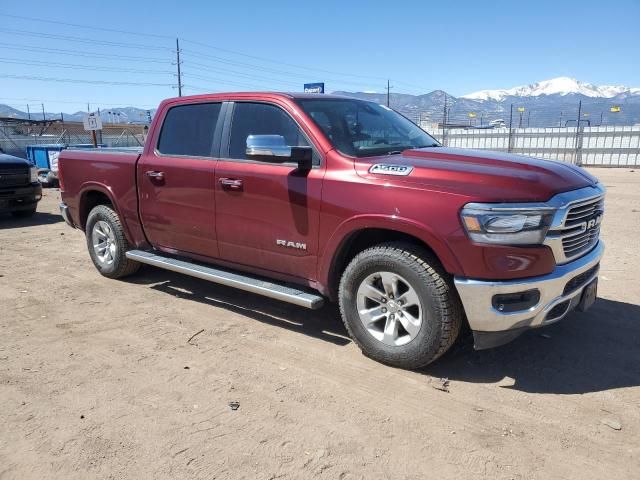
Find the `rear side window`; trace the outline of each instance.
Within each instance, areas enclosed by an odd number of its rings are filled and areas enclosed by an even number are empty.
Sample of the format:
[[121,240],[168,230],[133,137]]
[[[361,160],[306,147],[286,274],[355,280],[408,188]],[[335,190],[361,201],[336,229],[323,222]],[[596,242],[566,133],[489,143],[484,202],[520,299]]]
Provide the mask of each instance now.
[[249,135],[279,135],[283,136],[288,146],[310,146],[308,142],[293,119],[285,112],[276,106],[267,104],[237,102],[234,108],[229,149],[229,157],[235,159],[246,159],[246,140]]
[[168,111],[163,124],[158,145],[158,152],[167,155],[173,155],[211,157],[212,152],[214,132],[221,108],[221,103],[205,103],[201,104],[182,105],[173,107]]

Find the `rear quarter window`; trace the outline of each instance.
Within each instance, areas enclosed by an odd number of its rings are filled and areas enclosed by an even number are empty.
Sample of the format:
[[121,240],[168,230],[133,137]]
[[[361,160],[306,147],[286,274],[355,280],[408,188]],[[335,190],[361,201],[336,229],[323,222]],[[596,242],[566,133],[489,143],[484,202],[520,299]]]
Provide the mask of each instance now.
[[213,156],[212,150],[215,127],[219,117],[222,103],[203,103],[199,104],[180,105],[170,108],[165,117],[162,127],[157,147],[158,152],[165,155],[208,157]]

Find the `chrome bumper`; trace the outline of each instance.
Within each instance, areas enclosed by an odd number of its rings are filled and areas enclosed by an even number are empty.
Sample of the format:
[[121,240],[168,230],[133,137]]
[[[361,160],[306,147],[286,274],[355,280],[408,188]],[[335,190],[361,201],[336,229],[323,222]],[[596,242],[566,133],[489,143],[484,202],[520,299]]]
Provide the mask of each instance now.
[[73,222],[69,213],[69,208],[66,204],[66,203],[62,202],[59,206],[61,215],[65,221],[70,227],[75,228],[75,226]]
[[[546,325],[560,320],[579,303],[584,289],[598,274],[597,269],[580,283],[578,287],[565,294],[565,287],[569,281],[597,266],[604,252],[604,243],[601,241],[587,254],[572,262],[557,266],[553,272],[547,275],[533,278],[504,281],[486,281],[455,277],[454,282],[464,307],[471,329],[475,332],[499,332],[519,330]],[[492,300],[494,295],[520,292],[536,289],[540,292],[540,298],[537,304],[528,309],[514,312],[502,312],[493,307]],[[553,308],[566,302],[566,307],[552,313]]]

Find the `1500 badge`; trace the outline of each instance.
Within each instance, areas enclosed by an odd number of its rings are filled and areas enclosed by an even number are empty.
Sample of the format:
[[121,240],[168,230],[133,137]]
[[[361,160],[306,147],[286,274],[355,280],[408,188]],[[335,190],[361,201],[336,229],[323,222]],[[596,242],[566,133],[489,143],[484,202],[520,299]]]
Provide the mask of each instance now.
[[375,164],[369,169],[369,173],[376,174],[390,175],[399,176],[406,176],[410,174],[414,167],[404,165],[390,164]]

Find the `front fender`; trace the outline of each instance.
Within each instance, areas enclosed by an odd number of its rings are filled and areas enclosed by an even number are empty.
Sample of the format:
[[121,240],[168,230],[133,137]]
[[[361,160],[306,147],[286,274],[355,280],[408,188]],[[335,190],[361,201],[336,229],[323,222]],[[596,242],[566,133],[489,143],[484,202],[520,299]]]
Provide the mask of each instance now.
[[345,244],[355,233],[367,229],[381,229],[394,231],[409,235],[418,239],[433,251],[447,272],[460,272],[462,268],[450,247],[431,227],[411,219],[392,215],[385,215],[367,214],[353,217],[346,220],[339,225],[330,237],[323,250],[318,262],[318,279],[324,290],[328,292],[333,272],[333,268],[340,252]]

